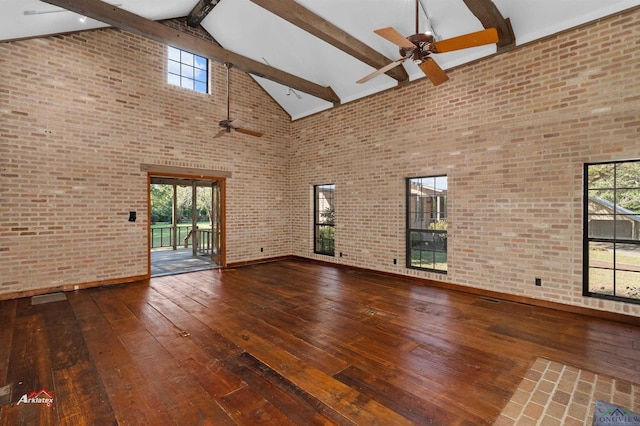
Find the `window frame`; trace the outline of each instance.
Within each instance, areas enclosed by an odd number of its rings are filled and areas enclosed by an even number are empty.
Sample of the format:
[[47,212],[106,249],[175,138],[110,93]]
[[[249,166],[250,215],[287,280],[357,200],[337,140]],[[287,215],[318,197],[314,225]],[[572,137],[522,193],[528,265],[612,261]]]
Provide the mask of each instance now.
[[[172,86],[179,87],[199,93],[209,94],[210,86],[210,61],[205,57],[201,56],[180,48],[168,45],[166,50],[167,54],[167,83]],[[204,71],[204,79],[200,78],[195,74],[199,71]],[[179,61],[173,56],[172,51],[179,53]],[[190,69],[192,70],[191,77],[184,72]],[[172,82],[172,77],[179,79],[180,83]],[[198,84],[204,84],[204,89],[198,88]],[[191,82],[190,87],[184,82]],[[200,64],[204,60],[204,67]]]
[[[411,193],[412,182],[418,179],[423,180],[430,179],[434,179],[434,194],[436,194],[435,181],[439,178],[445,178],[447,188],[443,190],[444,194],[438,197],[432,197],[431,208],[429,211],[430,220],[438,219],[432,223],[444,222],[446,226],[448,218],[448,177],[445,173],[438,175],[417,176],[405,178],[405,202],[406,211],[405,215],[406,223],[406,268],[443,274],[447,274],[449,269],[448,256],[448,229],[429,229],[412,227],[412,213],[418,213],[418,208],[424,218],[425,211],[423,202],[418,205],[419,196]],[[428,244],[432,245],[432,249],[426,249],[422,247],[418,250],[422,259],[422,253],[427,253],[431,252],[433,255],[433,267],[418,266],[414,265],[412,256],[415,249],[414,239],[412,237],[415,233],[430,234],[430,238],[420,238],[420,244]],[[436,268],[438,263],[437,258],[437,253],[444,253],[445,263],[445,269]],[[416,199],[416,211],[412,212],[412,198]]]
[[[617,199],[617,191],[633,189],[640,191],[640,187],[632,188],[617,185],[617,177],[618,165],[628,163],[640,163],[640,159],[584,163],[583,168],[583,288],[582,296],[636,304],[640,304],[640,298],[634,298],[620,295],[617,290],[617,279],[619,271],[632,272],[636,271],[626,271],[618,267],[617,256],[619,244],[638,246],[640,250],[640,239],[619,238],[616,234],[618,229],[618,217],[627,215],[618,211],[623,207],[613,204],[612,212],[613,222],[612,228],[613,237],[591,236],[590,215],[605,215],[601,213],[593,213],[589,212],[591,198],[590,191],[595,190],[613,190],[613,199]],[[589,168],[593,166],[606,165],[613,165],[613,187],[594,188],[589,186]],[[613,294],[594,291],[590,290],[590,269],[612,271],[612,278]],[[613,248],[612,267],[591,265],[590,252],[591,243],[611,244]],[[640,272],[637,273],[640,278]]]
[[[330,256],[335,256],[335,184],[331,183],[329,184],[321,184],[313,186],[313,200],[314,205],[313,210],[313,230],[314,234],[313,241],[313,246],[314,254],[318,254]],[[332,218],[328,221],[321,221],[320,202],[319,189],[325,187],[331,187],[331,201],[326,202],[330,204],[333,203]],[[328,238],[330,250],[328,249],[324,251],[318,248],[318,242],[326,239],[321,236],[321,228],[332,229],[332,238]],[[321,244],[322,248],[325,244]]]

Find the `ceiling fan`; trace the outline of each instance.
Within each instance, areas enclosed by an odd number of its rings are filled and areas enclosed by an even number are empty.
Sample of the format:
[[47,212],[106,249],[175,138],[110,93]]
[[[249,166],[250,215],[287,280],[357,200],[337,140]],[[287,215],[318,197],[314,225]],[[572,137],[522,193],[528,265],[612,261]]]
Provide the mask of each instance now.
[[496,28],[491,28],[448,39],[437,41],[430,32],[420,33],[418,26],[419,19],[418,11],[420,0],[416,0],[416,34],[405,37],[392,27],[388,27],[374,30],[375,33],[400,47],[400,54],[401,58],[360,79],[356,83],[364,83],[410,59],[417,63],[420,68],[435,86],[441,84],[449,79],[447,75],[430,55],[436,53],[442,53],[489,44],[497,43],[499,39]]
[[213,137],[216,138],[228,133],[232,130],[245,134],[258,137],[262,137],[263,133],[244,128],[242,127],[244,123],[238,119],[230,120],[230,80],[229,71],[233,64],[227,62],[223,65],[225,65],[227,76],[226,74],[227,94],[227,119],[219,121],[219,124],[222,129]]

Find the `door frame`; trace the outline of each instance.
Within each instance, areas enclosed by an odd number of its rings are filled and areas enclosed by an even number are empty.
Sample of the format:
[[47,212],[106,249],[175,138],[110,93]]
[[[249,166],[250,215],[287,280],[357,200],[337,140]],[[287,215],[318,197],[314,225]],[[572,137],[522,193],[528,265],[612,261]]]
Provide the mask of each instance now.
[[226,267],[226,176],[217,176],[195,175],[175,173],[168,173],[147,171],[147,263],[147,276],[151,277],[151,195],[150,186],[152,177],[158,177],[172,179],[187,179],[201,181],[206,181],[219,182],[220,188],[219,206],[218,209],[220,217],[220,244],[218,257],[219,261],[218,265],[221,269]]

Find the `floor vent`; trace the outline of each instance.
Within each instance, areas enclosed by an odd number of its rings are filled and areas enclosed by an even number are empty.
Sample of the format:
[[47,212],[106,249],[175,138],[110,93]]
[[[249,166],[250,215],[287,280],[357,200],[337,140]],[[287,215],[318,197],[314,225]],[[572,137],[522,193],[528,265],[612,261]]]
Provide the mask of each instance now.
[[56,293],[52,293],[43,295],[33,296],[31,299],[31,305],[37,305],[54,302],[66,300],[66,295],[60,291]]
[[498,299],[488,298],[490,297],[488,297],[481,296],[477,298],[480,300],[486,301],[492,303],[499,303],[502,302]]

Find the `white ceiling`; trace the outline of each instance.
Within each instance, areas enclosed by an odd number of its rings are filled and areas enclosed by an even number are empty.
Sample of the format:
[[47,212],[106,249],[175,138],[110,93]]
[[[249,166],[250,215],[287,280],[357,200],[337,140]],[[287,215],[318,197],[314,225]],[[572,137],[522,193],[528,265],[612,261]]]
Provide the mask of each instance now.
[[[360,78],[374,71],[370,66],[319,39],[248,0],[221,0],[204,20],[201,25],[226,49],[323,86],[331,87],[343,104],[397,85],[397,81],[383,74],[364,84],[354,83]],[[390,62],[399,58],[398,47],[373,33],[374,29],[392,26],[405,36],[415,33],[415,0],[295,0],[301,5],[387,57]],[[640,5],[640,0],[493,0],[503,16],[510,19],[518,46],[522,44]],[[83,20],[79,15],[37,0],[0,0],[0,41],[91,29],[106,26],[102,23],[91,19]],[[421,0],[420,31],[426,30],[426,11],[437,39],[444,39],[481,30],[482,25],[461,0]],[[294,120],[333,107],[332,103],[254,75],[255,79]],[[198,0],[109,0],[108,2],[148,19],[157,20],[187,16]],[[434,55],[435,60],[445,70],[496,53],[496,45],[491,45]],[[422,71],[410,60],[403,64],[412,81],[424,77]],[[425,78],[423,84],[431,84]]]

